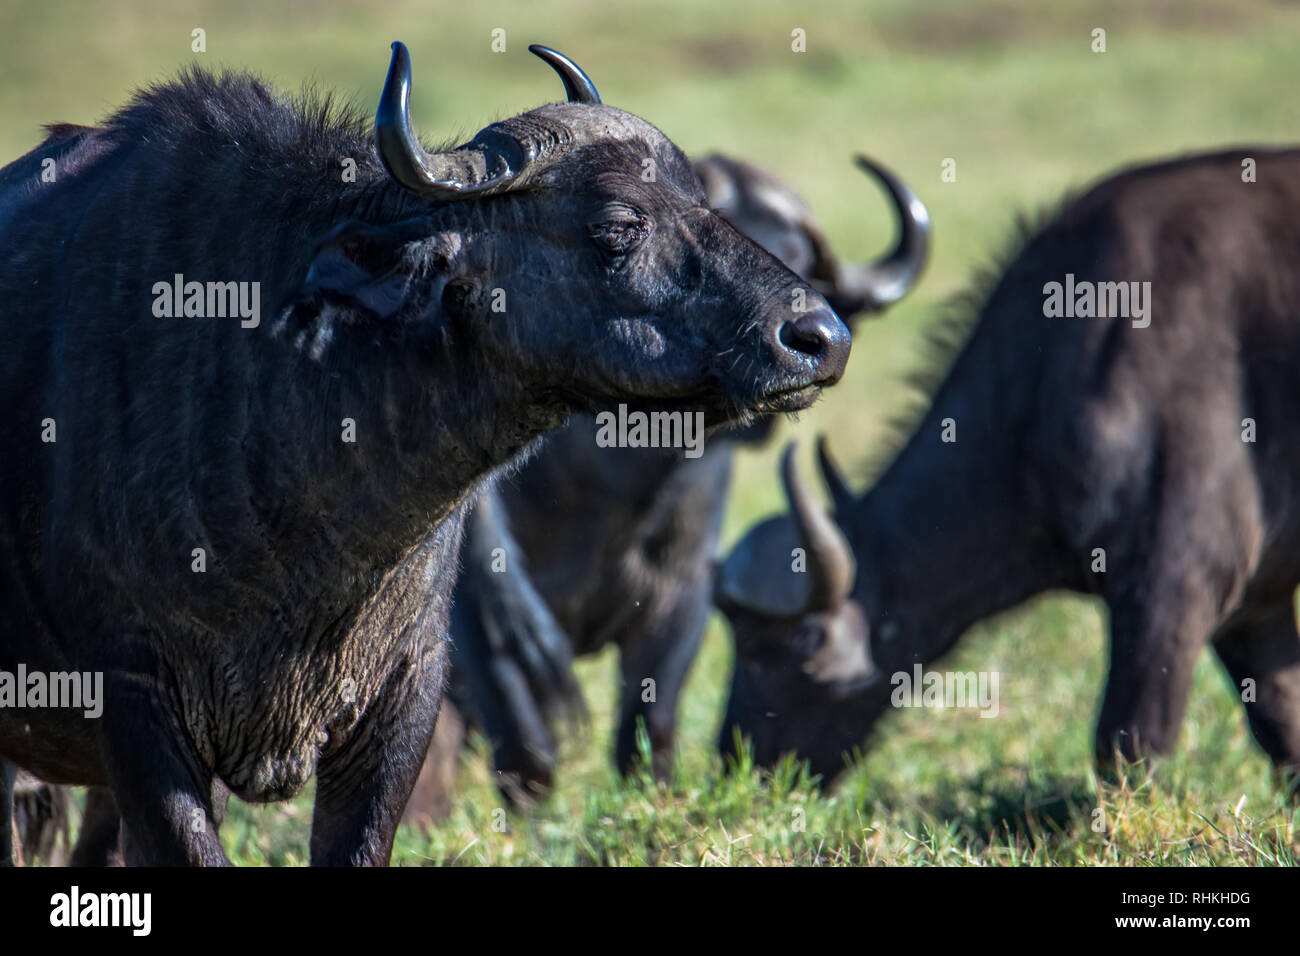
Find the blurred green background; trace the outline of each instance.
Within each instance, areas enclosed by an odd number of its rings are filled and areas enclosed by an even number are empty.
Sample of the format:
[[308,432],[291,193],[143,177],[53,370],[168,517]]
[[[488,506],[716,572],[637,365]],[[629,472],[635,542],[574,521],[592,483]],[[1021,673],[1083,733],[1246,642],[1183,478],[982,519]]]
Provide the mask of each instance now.
[[[125,2],[112,4],[51,0],[0,7],[0,154],[8,161],[36,145],[47,122],[94,123],[125,101],[131,91],[192,63],[250,69],[293,91],[307,81],[344,92],[371,109],[382,83],[390,40],[403,39],[413,52],[415,124],[428,139],[466,138],[489,121],[561,97],[558,79],[525,49],[535,41],[572,55],[595,80],[606,102],[645,116],[691,154],[723,150],[780,174],[808,200],[840,255],[860,259],[883,249],[892,234],[883,198],[849,165],[852,152],[869,151],[903,175],[931,207],[936,241],[931,265],[916,293],[885,317],[860,325],[846,380],[763,452],[742,456],[727,519],[727,540],[781,505],[774,460],[785,438],[799,436],[806,463],[812,436],[826,430],[858,478],[890,415],[914,401],[902,379],[923,358],[918,338],[947,298],[1006,242],[1016,213],[1035,211],[1125,163],[1233,144],[1293,142],[1300,132],[1300,11],[1295,3],[1232,0],[1012,3],[1001,0],[844,2],[476,2]],[[593,713],[588,732],[567,744],[560,789],[549,803],[498,832],[489,825],[497,799],[480,752],[467,757],[462,796],[452,817],[429,836],[403,832],[394,862],[1295,862],[1298,840],[1223,676],[1203,660],[1179,753],[1131,788],[1098,785],[1088,767],[1093,713],[1104,670],[1104,608],[1076,598],[1050,596],[976,628],[951,663],[955,668],[1001,670],[1004,713],[995,721],[968,713],[904,712],[887,720],[878,744],[838,791],[824,796],[791,774],[719,780],[712,746],[729,668],[728,637],[715,620],[685,699],[679,778],[667,787],[615,780],[607,761],[614,672],[609,654],[581,665]],[[307,796],[289,806],[234,809],[223,835],[240,862],[293,862],[305,859]],[[190,52],[194,28],[206,30],[206,54]],[[791,30],[806,30],[806,53],[791,52]],[[939,179],[943,159],[956,160],[956,183]],[[1095,28],[1106,30],[1106,53],[1091,52]],[[506,30],[506,53],[490,50],[496,28]]]

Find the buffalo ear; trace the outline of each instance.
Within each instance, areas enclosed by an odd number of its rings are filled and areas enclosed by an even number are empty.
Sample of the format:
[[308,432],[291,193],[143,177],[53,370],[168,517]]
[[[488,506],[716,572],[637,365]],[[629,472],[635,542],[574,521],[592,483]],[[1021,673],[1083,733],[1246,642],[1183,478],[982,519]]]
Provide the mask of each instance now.
[[427,239],[427,231],[420,229],[417,223],[400,223],[383,228],[349,220],[334,228],[319,241],[303,279],[281,312],[291,328],[310,328],[328,315],[349,324],[389,323],[420,312],[430,296],[428,277],[438,272],[436,257],[419,248],[420,239]]
[[732,626],[734,640],[751,637],[754,633],[765,634],[771,628],[735,627],[738,621],[751,622],[780,616],[766,610],[752,607],[743,596],[735,593],[736,582],[733,577],[729,578],[725,569],[726,562],[715,559],[712,566],[712,599],[714,608],[723,614]]

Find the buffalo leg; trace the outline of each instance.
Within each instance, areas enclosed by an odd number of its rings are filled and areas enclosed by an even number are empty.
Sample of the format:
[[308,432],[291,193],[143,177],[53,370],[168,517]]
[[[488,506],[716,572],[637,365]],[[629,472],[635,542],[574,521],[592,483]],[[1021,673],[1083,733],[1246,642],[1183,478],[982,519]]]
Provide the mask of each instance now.
[[117,805],[110,790],[104,787],[91,787],[87,790],[80,832],[72,852],[70,864],[75,867],[106,867],[112,865],[119,848],[120,819]]
[[1173,481],[1152,485],[1142,521],[1156,533],[1135,536],[1111,549],[1106,596],[1110,611],[1110,667],[1095,739],[1099,769],[1110,772],[1116,752],[1127,762],[1164,754],[1174,747],[1185,711],[1197,657],[1241,600],[1261,535],[1249,469],[1237,442],[1223,448],[1204,446],[1192,436],[1169,436],[1168,445],[1183,452],[1178,458],[1166,447],[1159,474],[1193,476],[1191,484]]
[[1105,775],[1113,774],[1116,751],[1130,763],[1169,752],[1174,746],[1185,710],[1195,664],[1200,651],[1221,620],[1211,601],[1209,587],[1202,581],[1185,580],[1181,586],[1153,582],[1147,587],[1133,587],[1131,594],[1111,602],[1111,629],[1110,666],[1096,737],[1096,754],[1099,767]]
[[318,768],[310,850],[312,866],[386,866],[389,862],[396,831],[428,750],[441,702],[447,650],[445,641],[425,655],[420,676],[406,686],[407,674],[401,673],[376,697],[377,702],[353,729],[345,743],[321,758]]
[[515,655],[496,646],[487,632],[488,620],[476,589],[464,588],[457,592],[457,603],[452,612],[457,643],[454,655],[455,680],[463,683],[486,735],[493,745],[493,759],[498,789],[512,806],[533,804],[550,790],[555,763],[555,744],[542,711],[530,688],[527,677]]
[[[633,768],[638,757],[636,738],[638,720],[644,720],[652,755],[652,770],[657,778],[664,779],[671,770],[674,753],[676,724],[680,692],[698,651],[711,606],[707,590],[701,590],[685,597],[662,622],[628,642],[621,648],[622,704],[616,744],[616,761],[620,772],[626,774]],[[654,680],[652,696],[646,679]]]
[[404,822],[426,833],[437,823],[450,815],[454,804],[455,786],[465,734],[465,725],[451,699],[444,699],[435,726],[433,738],[415,786],[403,814]]
[[[120,814],[111,790],[106,787],[89,787],[87,791],[80,832],[71,855],[70,865],[76,867],[107,867],[121,865],[124,857],[121,845]],[[212,790],[212,821],[218,831],[231,793],[220,780],[214,780]]]
[[13,808],[14,784],[18,766],[0,756],[0,867],[9,867],[21,865]]
[[496,490],[481,496],[467,522],[463,548],[464,569],[458,582],[453,610],[453,668],[456,682],[466,690],[478,720],[493,745],[498,788],[511,805],[532,804],[550,790],[557,753],[549,719],[562,710],[581,712],[581,692],[572,670],[572,644],[528,574],[526,555],[512,534]]
[[1216,636],[1215,649],[1236,686],[1237,694],[1243,694],[1243,681],[1253,681],[1254,700],[1243,703],[1252,733],[1293,790],[1300,784],[1300,637],[1297,633],[1294,608],[1289,597],[1265,611],[1229,625]]
[[187,740],[176,730],[177,722],[164,705],[155,680],[141,675],[112,672],[105,674],[105,695],[115,706],[100,721],[101,750],[122,821],[123,861],[128,865],[230,865],[217,835],[214,809],[211,802],[212,777]]

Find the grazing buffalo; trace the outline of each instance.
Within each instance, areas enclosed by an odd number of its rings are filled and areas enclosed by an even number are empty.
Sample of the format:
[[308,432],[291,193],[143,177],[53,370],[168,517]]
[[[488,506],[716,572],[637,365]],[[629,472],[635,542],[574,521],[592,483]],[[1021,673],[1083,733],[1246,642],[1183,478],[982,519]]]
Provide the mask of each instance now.
[[[792,511],[755,527],[728,557],[719,574],[715,598],[734,626],[737,660],[720,746],[730,754],[736,731],[749,738],[761,764],[795,751],[829,779],[890,706],[897,676],[939,659],[973,623],[1050,588],[1100,595],[1110,610],[1110,666],[1095,739],[1099,763],[1165,753],[1175,744],[1196,659],[1210,643],[1238,687],[1256,740],[1284,773],[1300,771],[1300,648],[1293,602],[1300,573],[1300,389],[1300,151],[1259,148],[1198,156],[1128,170],[1097,185],[1029,237],[980,300],[977,323],[906,445],[866,494],[855,498],[822,452],[835,506],[833,521],[809,498],[788,457],[783,470]],[[791,548],[806,549],[808,573],[791,573]],[[1254,159],[1258,181],[1243,181],[1244,159]]]
[[[514,476],[503,480],[470,518],[453,613],[453,700],[493,743],[497,780],[506,796],[515,802],[538,796],[550,786],[555,756],[551,726],[556,715],[581,711],[581,696],[570,670],[571,659],[614,643],[620,651],[621,704],[614,754],[619,769],[627,772],[637,755],[637,721],[644,721],[656,771],[662,773],[671,759],[680,691],[701,639],[711,606],[712,572],[734,449],[766,438],[774,418],[712,436],[696,458],[679,449],[601,447],[597,420],[579,414]],[[858,164],[885,187],[901,221],[897,244],[878,262],[860,265],[838,260],[805,203],[782,181],[750,164],[716,155],[693,163],[712,207],[817,287],[844,320],[884,309],[911,289],[928,258],[929,218],[924,205],[892,172],[863,157]],[[429,818],[428,798],[413,800],[413,814]],[[445,769],[447,756],[434,752],[429,759]],[[427,794],[437,793],[430,767]]]
[[397,43],[372,133],[360,116],[316,98],[286,99],[247,75],[193,71],[142,93],[101,127],[53,126],[44,144],[0,171],[0,228],[7,254],[0,266],[0,442],[7,450],[0,471],[0,692],[20,690],[0,708],[0,757],[54,783],[108,785],[120,810],[127,863],[225,864],[216,823],[226,790],[254,803],[289,799],[316,775],[310,858],[317,864],[383,864],[434,727],[446,670],[448,611],[466,505],[499,468],[572,414],[630,403],[660,412],[701,413],[710,426],[806,407],[844,372],[850,334],[816,290],[708,208],[690,163],[665,135],[636,116],[600,104],[586,76],[553,50],[534,49],[562,75],[571,99],[492,124],[463,146],[429,153],[414,136],[406,113],[412,77],[406,48]]

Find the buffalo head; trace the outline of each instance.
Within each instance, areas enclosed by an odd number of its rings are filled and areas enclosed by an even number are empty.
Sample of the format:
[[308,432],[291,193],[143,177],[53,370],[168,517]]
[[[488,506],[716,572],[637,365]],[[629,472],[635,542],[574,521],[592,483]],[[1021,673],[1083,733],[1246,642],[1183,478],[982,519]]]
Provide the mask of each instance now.
[[927,208],[911,188],[885,166],[863,155],[856,158],[857,165],[880,183],[889,194],[901,227],[894,247],[878,261],[861,264],[841,262],[802,198],[779,178],[747,162],[715,154],[694,162],[712,208],[821,291],[837,314],[847,323],[862,314],[879,312],[901,299],[915,284],[927,263],[931,241],[931,224]]
[[[791,445],[782,460],[782,477],[791,511],[753,527],[719,567],[715,582],[715,603],[730,620],[736,651],[732,685],[719,743],[723,756],[734,756],[737,737],[748,738],[757,765],[770,767],[788,752],[808,760],[811,770],[829,780],[845,768],[845,755],[862,741],[865,731],[889,703],[889,687],[872,658],[868,612],[854,592],[856,565],[853,549],[833,519],[822,510],[799,478]],[[850,498],[822,443],[818,450],[834,497],[843,506]]]
[[376,313],[389,324],[434,327],[427,317],[442,313],[434,338],[457,339],[485,369],[502,369],[531,394],[560,408],[595,410],[619,401],[702,410],[712,423],[804,408],[845,371],[850,335],[823,295],[709,208],[690,162],[662,132],[632,114],[602,104],[589,78],[568,59],[544,47],[529,48],[559,72],[570,98],[490,125],[462,146],[438,152],[425,150],[412,131],[407,111],[412,79],[408,51],[397,43],[374,126],[378,155],[392,179],[412,195],[405,219],[383,227],[342,225],[322,245],[305,284],[308,297],[345,298],[344,310]]

